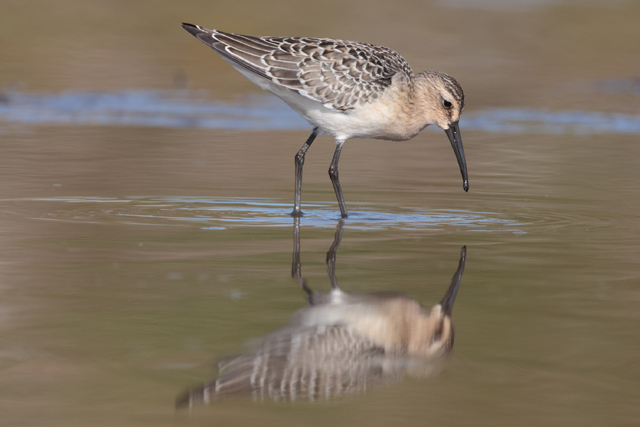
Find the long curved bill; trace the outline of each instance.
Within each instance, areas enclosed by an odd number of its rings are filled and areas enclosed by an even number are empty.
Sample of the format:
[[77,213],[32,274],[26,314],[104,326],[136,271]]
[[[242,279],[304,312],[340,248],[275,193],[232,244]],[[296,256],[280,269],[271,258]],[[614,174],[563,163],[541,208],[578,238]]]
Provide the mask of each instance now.
[[461,279],[464,271],[466,260],[466,245],[461,248],[459,263],[458,267],[452,279],[451,284],[440,304],[441,304],[443,311],[446,315],[451,316],[454,303],[461,283]]
[[468,177],[466,161],[463,147],[459,128],[458,121],[450,124],[448,129],[445,130],[453,148],[462,176],[463,180],[463,188],[466,193],[469,187],[468,181]]

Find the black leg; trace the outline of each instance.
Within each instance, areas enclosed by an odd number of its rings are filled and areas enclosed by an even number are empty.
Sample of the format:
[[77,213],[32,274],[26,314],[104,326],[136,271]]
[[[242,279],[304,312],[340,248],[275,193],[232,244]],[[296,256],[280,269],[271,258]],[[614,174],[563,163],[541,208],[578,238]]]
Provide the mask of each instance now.
[[312,300],[313,292],[307,285],[306,280],[302,276],[301,271],[300,248],[300,217],[294,217],[294,228],[293,226],[294,236],[293,251],[292,264],[291,275],[298,283],[301,288],[306,292],[308,301],[312,305]]
[[341,213],[342,218],[347,218],[348,216],[339,180],[338,165],[342,147],[344,141],[336,140],[336,149],[334,153],[333,159],[329,169],[329,173],[339,205]]
[[295,156],[295,186],[294,209],[291,215],[295,217],[299,217],[303,214],[301,210],[301,197],[302,175],[303,168],[306,152],[318,134],[318,129],[316,126],[313,130],[310,136]]
[[331,282],[332,290],[336,290],[339,289],[337,282],[336,273],[336,266],[335,268],[337,250],[341,242],[343,230],[345,223],[342,219],[339,222],[335,232],[334,241],[332,245],[327,253],[326,258],[327,269]]
[[294,234],[293,245],[293,252],[291,274],[292,278],[296,279],[300,284],[302,279],[301,271],[300,250],[300,217],[294,217],[294,221],[293,230]]

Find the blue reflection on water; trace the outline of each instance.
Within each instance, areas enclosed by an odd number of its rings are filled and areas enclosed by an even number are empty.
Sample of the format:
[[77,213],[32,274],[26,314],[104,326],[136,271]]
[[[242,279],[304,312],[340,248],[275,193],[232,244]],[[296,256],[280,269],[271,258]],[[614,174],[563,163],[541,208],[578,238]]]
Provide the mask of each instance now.
[[[13,201],[55,203],[72,203],[73,207],[57,209],[46,208],[46,215],[34,219],[99,223],[103,221],[111,223],[118,217],[122,224],[151,225],[171,225],[194,226],[206,230],[218,230],[239,227],[291,227],[294,221],[289,215],[292,209],[291,203],[262,199],[168,197],[160,198],[131,197],[122,198],[63,197],[53,198],[20,199]],[[508,232],[516,234],[526,234],[521,228],[528,223],[510,219],[499,213],[454,210],[401,208],[397,213],[385,212],[384,206],[364,205],[350,212],[346,224],[349,228],[360,229],[444,230],[453,227],[461,227],[468,231],[487,232]],[[323,228],[334,228],[340,216],[335,203],[306,203],[304,207],[305,216],[301,219],[301,225]],[[104,204],[104,209],[97,208],[96,203]]]
[[[253,96],[240,103],[227,103],[208,101],[202,92],[153,90],[139,91],[93,92],[70,91],[57,94],[29,94],[11,91],[0,94],[0,121],[32,125],[40,124],[91,125],[164,127],[173,128],[204,128],[234,130],[281,130],[308,129],[310,125],[280,100],[272,96]],[[495,133],[580,134],[640,134],[640,115],[579,111],[557,111],[529,108],[498,108],[466,113],[460,123],[464,130],[476,130]]]
[[529,108],[501,108],[475,112],[466,115],[461,121],[461,128],[472,130],[480,130],[498,133],[526,133],[559,134],[569,133],[576,134],[598,134],[602,133],[613,134],[640,134],[640,116],[611,113],[576,111],[557,111]]
[[277,98],[265,96],[261,97],[251,97],[248,104],[235,104],[206,101],[200,92],[156,90],[140,90],[142,91],[86,92],[71,91],[58,94],[28,94],[17,92],[7,92],[0,96],[0,119],[9,122],[28,124],[40,124],[51,123],[85,125],[145,126],[154,127],[187,128],[240,129],[256,130],[308,128],[309,124]]

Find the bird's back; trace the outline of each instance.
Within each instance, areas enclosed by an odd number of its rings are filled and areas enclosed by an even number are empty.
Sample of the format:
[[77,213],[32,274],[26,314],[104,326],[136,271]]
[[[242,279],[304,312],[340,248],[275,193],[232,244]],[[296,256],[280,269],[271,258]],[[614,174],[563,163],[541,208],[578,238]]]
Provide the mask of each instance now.
[[200,401],[208,402],[237,396],[251,396],[255,399],[288,400],[309,400],[333,398],[341,395],[362,392],[375,385],[400,379],[403,373],[401,369],[391,370],[384,368],[384,350],[373,343],[346,325],[335,325],[327,327],[321,326],[280,330],[266,337],[254,351],[226,359],[219,364],[219,377],[215,380],[191,390],[177,400],[179,406],[196,403]]
[[409,64],[396,52],[386,47],[358,42],[320,38],[294,37],[258,37],[227,33],[217,30],[210,30],[189,24],[182,24],[184,28],[235,66],[243,68],[251,73],[336,111],[349,111],[360,105],[375,101],[392,83],[392,78],[400,73],[410,84],[413,80],[414,74]]

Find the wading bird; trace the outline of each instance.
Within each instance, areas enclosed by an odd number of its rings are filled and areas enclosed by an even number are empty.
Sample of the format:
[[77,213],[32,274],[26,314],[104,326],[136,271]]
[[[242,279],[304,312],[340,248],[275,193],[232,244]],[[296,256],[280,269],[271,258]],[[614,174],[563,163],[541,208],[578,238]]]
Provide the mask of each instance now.
[[322,38],[290,37],[255,37],[206,29],[196,25],[183,23],[182,27],[211,48],[251,82],[283,99],[288,105],[313,125],[313,131],[295,157],[295,194],[293,216],[302,216],[301,197],[302,171],[306,152],[317,136],[326,134],[336,139],[336,147],[329,172],[343,219],[348,217],[339,179],[338,164],[343,143],[350,138],[369,138],[398,141],[410,140],[428,125],[437,125],[445,131],[454,150],[462,176],[464,190],[468,192],[468,173],[458,122],[464,107],[464,94],[462,88],[454,78],[442,72],[428,71],[415,74],[406,60],[396,52],[386,47],[363,43]]

